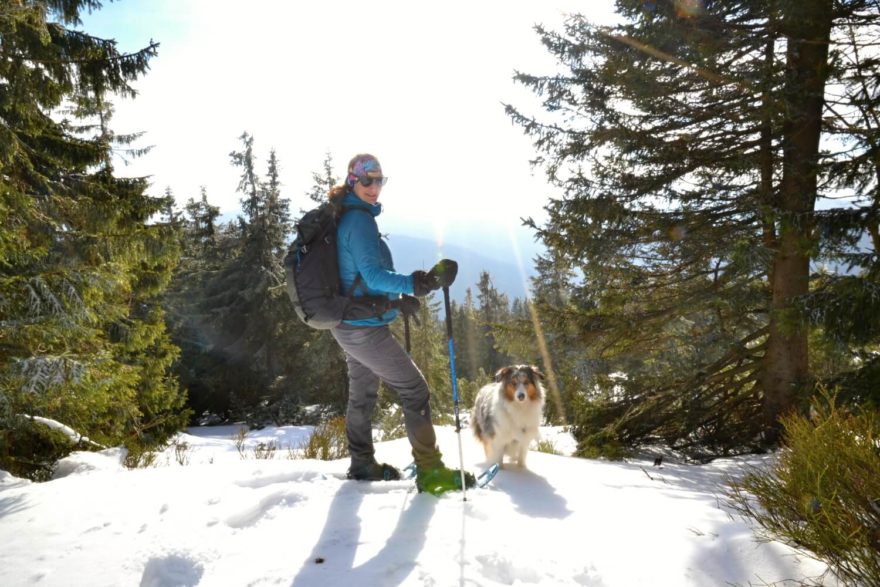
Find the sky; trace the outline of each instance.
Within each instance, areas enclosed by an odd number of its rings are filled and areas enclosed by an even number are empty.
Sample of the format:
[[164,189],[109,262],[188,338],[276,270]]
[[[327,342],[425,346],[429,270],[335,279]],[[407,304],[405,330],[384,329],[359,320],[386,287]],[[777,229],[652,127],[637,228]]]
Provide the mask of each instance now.
[[[560,428],[542,428],[542,435],[561,455],[531,451],[527,470],[506,467],[484,488],[437,497],[415,492],[413,480],[369,483],[344,480],[348,460],[322,461],[290,458],[312,432],[310,427],[267,428],[248,433],[238,451],[235,426],[191,429],[158,457],[151,468],[128,470],[120,465],[121,449],[74,454],[60,462],[54,480],[34,484],[0,471],[0,582],[6,587],[117,587],[274,586],[297,587],[493,587],[508,586],[573,587],[666,587],[793,586],[808,578],[830,587],[837,584],[829,577],[819,578],[827,567],[777,542],[760,542],[741,518],[730,516],[721,494],[724,480],[754,466],[765,466],[772,456],[724,459],[702,466],[680,464],[668,456],[658,468],[650,458],[615,462],[571,458],[574,440]],[[467,428],[458,437],[452,427],[438,427],[438,441],[447,464],[456,465],[460,440],[466,468],[477,471],[484,466],[482,450]],[[407,439],[377,442],[377,458],[404,467],[410,460]],[[275,442],[279,448],[271,460],[256,459],[254,449],[261,443]]]
[[151,153],[116,171],[121,175],[150,175],[153,196],[170,187],[181,204],[206,187],[209,201],[229,215],[239,209],[238,170],[230,165],[229,152],[242,148],[239,138],[245,130],[253,135],[260,173],[264,173],[269,150],[274,147],[281,164],[282,187],[293,212],[312,206],[306,195],[328,152],[333,157],[335,174],[341,178],[350,157],[366,151],[377,155],[389,180],[380,197],[385,209],[380,226],[442,241],[455,237],[456,229],[498,232],[522,243],[526,229],[521,227],[520,217],[544,218],[543,208],[554,191],[528,161],[536,156],[530,141],[504,114],[504,102],[538,114],[538,98],[511,80],[515,72],[551,73],[556,65],[532,28],[538,22],[560,30],[565,14],[584,11],[599,24],[612,21],[612,0],[497,0],[432,2],[325,0],[319,2],[196,0],[119,0],[84,18],[84,31],[117,41],[121,51],[136,51],[154,40],[161,44],[148,74],[135,85],[140,95],[134,100],[117,100],[113,127],[117,133],[145,132],[139,146],[153,146]]

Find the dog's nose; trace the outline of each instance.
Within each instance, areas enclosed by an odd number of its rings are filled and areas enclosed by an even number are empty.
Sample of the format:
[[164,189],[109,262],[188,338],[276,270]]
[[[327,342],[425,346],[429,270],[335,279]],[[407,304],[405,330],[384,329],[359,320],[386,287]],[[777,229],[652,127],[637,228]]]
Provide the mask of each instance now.
[[522,391],[518,391],[516,398],[519,401],[524,401],[526,398],[526,394]]

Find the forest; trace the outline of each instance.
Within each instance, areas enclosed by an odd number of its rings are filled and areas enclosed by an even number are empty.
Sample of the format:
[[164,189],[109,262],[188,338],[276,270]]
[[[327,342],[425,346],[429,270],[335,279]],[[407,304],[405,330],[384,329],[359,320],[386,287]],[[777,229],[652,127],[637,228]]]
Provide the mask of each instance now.
[[[563,30],[535,29],[563,73],[548,77],[520,71],[515,80],[540,98],[543,110],[536,114],[505,103],[506,114],[534,144],[535,164],[562,195],[548,202],[549,221],[529,224],[545,245],[528,299],[508,299],[486,272],[452,308],[458,381],[464,409],[497,368],[513,362],[536,364],[546,375],[548,423],[570,425],[582,456],[620,458],[646,445],[662,445],[696,461],[774,449],[784,442],[786,417],[808,413],[817,398],[829,397],[852,414],[876,414],[880,400],[880,26],[880,7],[875,0],[671,1],[618,0],[619,25],[601,28],[582,15],[570,15]],[[157,45],[121,54],[114,43],[76,30],[82,11],[101,8],[95,0],[24,1],[0,6],[0,438],[0,469],[43,480],[61,455],[96,446],[126,446],[132,466],[187,425],[242,421],[251,426],[316,423],[344,412],[347,380],[343,356],[328,332],[310,329],[297,319],[286,296],[281,262],[302,210],[290,210],[273,149],[265,156],[247,131],[230,148],[229,164],[239,172],[240,216],[223,224],[209,194],[150,196],[147,178],[123,178],[113,166],[116,155],[137,156],[136,136],[113,133],[113,98],[134,96],[133,83],[147,73]],[[452,410],[442,300],[435,293],[411,328],[411,355],[430,383],[435,413],[447,419]],[[292,186],[319,203],[339,180],[330,155],[309,186]],[[401,426],[391,393],[382,395],[380,425],[391,435]],[[62,423],[82,435],[76,443],[46,421]]]

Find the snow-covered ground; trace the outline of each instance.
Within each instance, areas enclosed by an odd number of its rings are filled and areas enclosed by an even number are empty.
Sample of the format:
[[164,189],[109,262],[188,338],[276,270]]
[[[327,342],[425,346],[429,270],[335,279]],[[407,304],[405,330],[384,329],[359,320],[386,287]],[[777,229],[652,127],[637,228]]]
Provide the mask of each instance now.
[[[0,586],[249,586],[280,585],[297,587],[454,586],[493,586],[508,585],[639,587],[794,585],[808,577],[816,582],[826,567],[778,543],[758,543],[748,525],[727,515],[721,496],[723,480],[760,459],[719,460],[703,467],[669,463],[654,468],[653,461],[605,462],[531,452],[528,470],[503,469],[487,488],[437,497],[416,493],[413,482],[362,483],[343,480],[347,462],[293,459],[288,447],[299,447],[312,431],[307,427],[272,428],[250,433],[237,448],[234,427],[191,429],[150,468],[129,471],[120,466],[121,452],[77,453],[61,463],[56,480],[32,484],[0,471]],[[411,460],[406,439],[377,444],[378,459],[404,466]],[[438,437],[448,465],[458,464],[458,440],[453,429],[438,426]],[[461,436],[467,468],[482,467],[482,451],[466,429]],[[571,454],[573,440],[560,429],[547,429],[543,433],[564,454]],[[273,460],[255,459],[254,447],[273,440],[278,447]]]

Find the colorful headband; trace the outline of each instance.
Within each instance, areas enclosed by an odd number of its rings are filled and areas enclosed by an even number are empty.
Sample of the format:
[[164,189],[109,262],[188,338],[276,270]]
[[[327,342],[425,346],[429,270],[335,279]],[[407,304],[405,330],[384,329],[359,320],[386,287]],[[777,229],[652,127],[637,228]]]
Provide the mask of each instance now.
[[365,156],[355,160],[350,167],[347,179],[347,185],[352,188],[359,178],[366,177],[382,177],[382,172],[381,167],[377,159],[372,156]]

